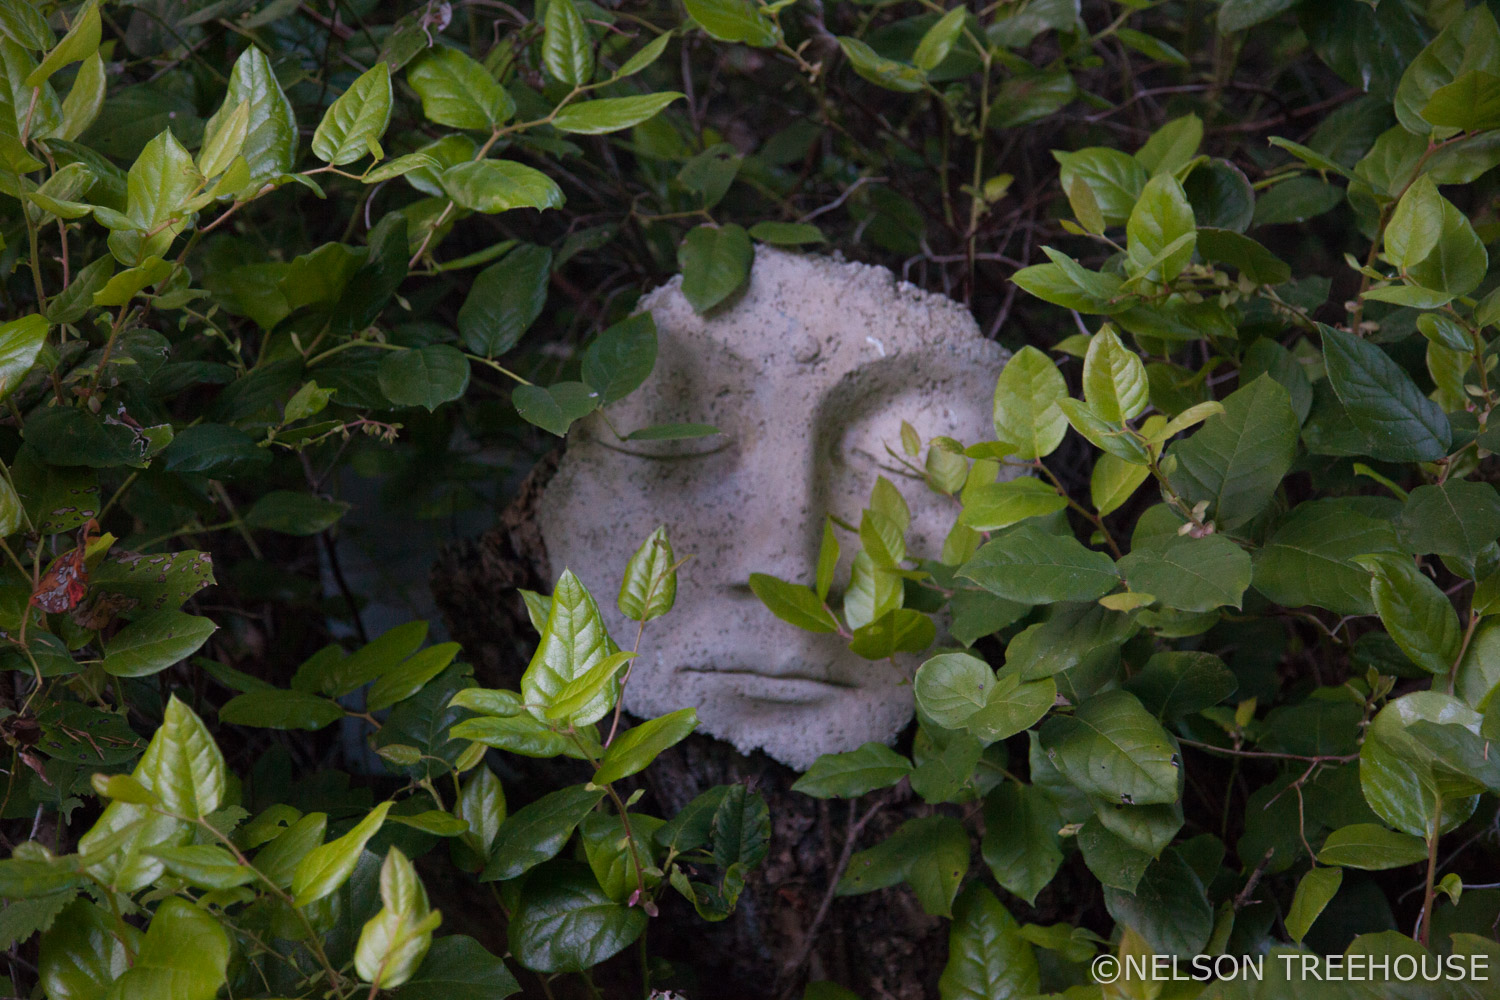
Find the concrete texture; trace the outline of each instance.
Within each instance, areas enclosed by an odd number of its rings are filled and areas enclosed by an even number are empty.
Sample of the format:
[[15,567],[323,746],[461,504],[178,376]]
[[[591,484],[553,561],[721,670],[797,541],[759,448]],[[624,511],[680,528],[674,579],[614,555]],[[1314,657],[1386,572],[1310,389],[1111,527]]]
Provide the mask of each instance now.
[[[810,584],[826,512],[856,524],[878,474],[897,484],[913,511],[907,551],[915,556],[936,556],[959,508],[901,473],[885,447],[900,451],[900,423],[907,419],[925,440],[947,434],[967,443],[992,439],[992,394],[1006,352],[982,337],[972,317],[958,303],[899,282],[886,269],[758,246],[750,280],[740,296],[706,318],[694,314],[675,280],[644,299],[658,326],[660,345],[657,368],[641,390],[607,411],[620,433],[662,422],[714,423],[725,435],[679,442],[623,442],[595,416],[575,426],[559,469],[542,498],[538,517],[554,577],[570,567],[597,597],[616,642],[631,649],[637,627],[620,617],[614,601],[627,558],[658,524],[665,524],[677,557],[693,556],[680,572],[676,607],[648,625],[625,695],[625,708],[637,716],[654,716],[686,706],[697,707],[702,731],[733,743],[742,753],[759,748],[796,769],[806,769],[820,754],[851,750],[870,740],[891,742],[912,718],[910,677],[921,657],[871,662],[849,652],[839,636],[810,634],[778,621],[752,594],[746,582],[753,571]],[[846,581],[853,538],[845,533],[836,588]]]

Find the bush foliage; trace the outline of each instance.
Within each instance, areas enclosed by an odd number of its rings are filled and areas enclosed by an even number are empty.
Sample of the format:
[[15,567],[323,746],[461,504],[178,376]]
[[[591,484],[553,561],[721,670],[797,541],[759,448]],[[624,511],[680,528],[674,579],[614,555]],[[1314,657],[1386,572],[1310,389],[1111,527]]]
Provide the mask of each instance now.
[[[637,297],[676,271],[700,313],[733,300],[761,243],[846,252],[961,300],[1014,354],[995,387],[993,440],[923,439],[906,427],[862,512],[834,511],[804,580],[748,579],[770,612],[801,628],[840,634],[867,659],[914,655],[918,721],[908,738],[822,758],[793,787],[798,794],[881,803],[892,787],[925,803],[894,835],[854,852],[829,893],[905,892],[950,926],[946,965],[921,972],[943,998],[1259,997],[1254,983],[1094,984],[1095,955],[1445,954],[1496,960],[1500,695],[1500,497],[1494,488],[1500,289],[1490,271],[1500,146],[1500,29],[1490,5],[1453,0],[1017,0],[985,5],[737,0],[376,3],[372,0],[0,3],[0,684],[3,994],[62,1000],[243,997],[495,998],[521,990],[667,989],[686,973],[655,959],[646,927],[678,897],[706,921],[726,920],[770,847],[768,804],[745,785],[716,786],[671,817],[641,807],[638,774],[697,726],[692,708],[633,722],[618,707],[632,658],[673,603],[680,560],[659,530],[620,571],[619,609],[642,626],[631,650],[606,635],[595,596],[570,573],[525,601],[540,640],[516,691],[481,686],[456,643],[428,643],[425,621],[364,635],[359,594],[340,571],[337,541],[353,477],[381,478],[380,523],[440,522],[505,500],[490,481],[521,472],[571,426],[635,391],[653,370],[657,333]],[[496,766],[509,755],[580,760],[592,776],[509,810]],[[955,523],[940,552],[907,552],[907,501],[919,489],[954,497]],[[502,918],[487,936],[455,933],[450,915],[484,891]],[[624,439],[709,436],[710,425],[610,426]],[[787,995],[860,996],[792,969]],[[1413,986],[1410,996],[1484,996],[1482,984]],[[1296,996],[1354,997],[1343,983],[1297,983]],[[1053,878],[1066,867],[1088,891],[1065,901]],[[853,577],[834,579],[839,553],[853,551]]]

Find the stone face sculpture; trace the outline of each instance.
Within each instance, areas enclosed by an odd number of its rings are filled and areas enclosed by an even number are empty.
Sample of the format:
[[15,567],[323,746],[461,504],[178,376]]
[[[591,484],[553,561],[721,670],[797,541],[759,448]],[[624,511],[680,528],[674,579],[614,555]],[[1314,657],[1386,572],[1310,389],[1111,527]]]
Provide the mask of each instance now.
[[[612,634],[624,649],[634,644],[636,625],[618,615],[613,597],[628,557],[656,526],[665,523],[677,557],[693,556],[680,571],[675,610],[649,624],[627,687],[625,709],[647,717],[693,705],[702,731],[729,741],[744,752],[759,748],[794,768],[805,769],[820,755],[893,739],[913,716],[910,677],[919,657],[871,662],[851,653],[837,635],[808,633],[775,619],[746,585],[754,571],[805,583],[815,563],[826,512],[856,523],[879,474],[894,481],[912,509],[909,552],[936,555],[958,509],[902,472],[885,448],[899,449],[903,418],[926,439],[946,434],[968,443],[993,438],[990,399],[1006,352],[984,338],[960,304],[899,282],[885,269],[759,247],[742,297],[705,318],[694,313],[675,280],[643,299],[659,330],[656,370],[638,392],[610,409],[609,418],[620,431],[668,422],[710,422],[723,434],[676,442],[621,442],[596,416],[575,425],[559,467],[540,500],[537,517],[554,577],[570,567],[598,597]],[[848,579],[847,551],[836,580]]]

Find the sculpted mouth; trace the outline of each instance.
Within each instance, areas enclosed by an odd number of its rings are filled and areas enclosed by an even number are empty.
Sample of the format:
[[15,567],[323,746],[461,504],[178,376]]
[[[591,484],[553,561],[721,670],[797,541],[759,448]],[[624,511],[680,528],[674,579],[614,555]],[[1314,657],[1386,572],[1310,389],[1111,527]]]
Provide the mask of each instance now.
[[721,677],[738,689],[743,696],[752,700],[786,704],[808,703],[823,700],[841,691],[858,690],[857,684],[801,672],[775,674],[740,668],[717,669],[701,667],[683,667],[683,672]]

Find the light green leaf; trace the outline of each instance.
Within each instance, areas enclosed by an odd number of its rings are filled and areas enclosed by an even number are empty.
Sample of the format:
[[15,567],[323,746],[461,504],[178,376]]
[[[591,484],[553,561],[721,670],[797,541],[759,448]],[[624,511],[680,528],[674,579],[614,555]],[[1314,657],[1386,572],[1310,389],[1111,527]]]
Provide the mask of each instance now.
[[1091,339],[1084,361],[1083,382],[1085,397],[1091,409],[1107,422],[1117,424],[1138,416],[1149,404],[1147,379],[1144,364],[1136,353],[1126,348],[1112,328],[1106,326]]
[[997,439],[1016,448],[1016,457],[1026,461],[1047,456],[1060,445],[1067,431],[1068,422],[1057,404],[1068,396],[1066,383],[1056,366],[1042,351],[1028,345],[1014,354],[1004,366],[997,382],[994,398],[994,427]]
[[202,646],[218,627],[210,619],[171,609],[163,609],[151,613],[124,628],[105,642],[102,666],[107,673],[121,677],[140,677],[157,673],[190,656]]
[[1337,866],[1311,869],[1299,882],[1285,920],[1287,931],[1293,940],[1300,943],[1308,931],[1338,891],[1343,879],[1343,870]]
[[356,80],[328,109],[313,136],[312,149],[316,156],[333,166],[341,166],[359,159],[368,153],[376,159],[381,158],[379,141],[384,134],[389,123],[392,99],[392,90],[388,63],[378,62]]
[[593,135],[611,133],[635,126],[652,118],[668,105],[683,96],[680,92],[665,91],[657,93],[616,98],[603,98],[569,105],[559,111],[552,124],[561,131],[578,134]]
[[940,726],[950,729],[962,728],[973,715],[986,706],[992,689],[996,686],[996,673],[982,660],[967,653],[943,653],[926,660],[917,671],[913,683],[916,701],[922,712]]
[[38,314],[32,314],[0,324],[0,399],[9,395],[31,369],[45,343],[49,327],[48,321]]
[[685,0],[685,6],[689,16],[711,36],[719,41],[744,43],[756,47],[766,48],[774,46],[781,37],[781,31],[754,0]]
[[173,897],[162,902],[153,915],[133,964],[104,995],[104,1000],[212,1000],[225,982],[230,950],[229,937],[217,919],[209,912],[184,899]]
[[62,119],[56,137],[67,140],[76,139],[94,122],[103,104],[105,92],[105,71],[101,56],[96,52],[86,58],[76,74],[68,94],[63,100],[61,108]]
[[1419,837],[1390,830],[1378,824],[1362,823],[1339,828],[1330,834],[1318,854],[1318,860],[1326,864],[1368,870],[1382,870],[1426,862],[1428,852],[1425,841]]
[[134,777],[160,799],[165,810],[193,821],[214,812],[222,804],[227,785],[227,771],[223,756],[213,738],[197,715],[174,696],[170,698],[161,724],[135,769]]
[[336,891],[352,874],[367,843],[381,828],[394,802],[386,801],[376,806],[348,832],[337,839],[313,848],[297,864],[291,885],[295,906],[304,907],[323,898]]
[[698,721],[695,708],[684,708],[661,717],[650,719],[618,735],[606,750],[599,769],[592,778],[595,784],[608,784],[643,770],[663,751],[681,741],[697,727]]
[[549,74],[560,82],[576,87],[589,83],[592,78],[594,69],[593,42],[589,27],[580,14],[572,0],[550,0],[546,10],[542,54],[543,64]]
[[392,845],[382,866],[380,876],[380,894],[382,909],[363,925],[355,950],[354,967],[361,979],[372,984],[372,991],[399,986],[411,978],[425,956],[432,942],[432,933],[441,920],[440,914],[431,911],[425,889],[412,864],[397,847]]
[[626,618],[640,622],[650,621],[670,611],[675,601],[677,586],[676,561],[664,526],[658,526],[632,556],[626,567],[618,598],[619,609]]
[[801,629],[812,632],[833,632],[837,630],[837,622],[814,592],[805,586],[789,583],[765,574],[754,573],[750,575],[749,583],[752,590],[765,606],[779,618]]
[[1029,518],[1045,516],[1067,508],[1067,500],[1054,487],[1037,479],[1025,477],[998,483],[980,484],[964,490],[962,510],[958,522],[978,531],[992,531],[1011,526]]
[[[559,579],[551,599],[549,618],[537,649],[520,682],[520,691],[534,719],[545,721],[544,706],[550,705],[569,683],[585,675],[613,652],[599,609],[593,597],[570,570],[565,570]],[[607,713],[618,696],[618,682],[610,681],[588,702],[573,713],[571,721],[576,727],[592,723]]]
[[1090,478],[1090,491],[1091,501],[1100,516],[1104,516],[1116,510],[1128,501],[1150,474],[1150,467],[1129,462],[1109,453],[1103,453],[1095,461]]
[[240,151],[249,165],[251,182],[263,182],[277,175],[291,172],[295,164],[297,145],[297,126],[291,105],[277,80],[266,55],[253,44],[235,62],[224,103],[205,125],[204,146],[214,143],[219,132],[230,125],[234,112],[243,100],[250,104],[248,130]]
[[207,889],[221,889],[247,884],[256,879],[254,872],[244,865],[239,864],[225,848],[216,844],[205,844],[155,848],[147,853],[161,860],[167,872],[197,887]]
[[466,823],[468,831],[459,836],[480,860],[488,857],[490,848],[507,814],[507,803],[501,782],[488,766],[480,764],[465,782],[453,807],[454,815]]
[[429,53],[407,70],[407,80],[422,100],[423,114],[434,123],[460,129],[489,131],[499,127],[515,113],[514,101],[480,64],[462,52],[445,46],[435,46]]
[[1399,201],[1383,233],[1385,257],[1404,271],[1425,259],[1437,245],[1443,229],[1443,200],[1431,178],[1424,174],[1409,187]]
[[912,56],[912,63],[925,73],[934,70],[948,57],[955,43],[961,36],[965,18],[968,12],[965,6],[961,5],[950,10],[927,29]]
[[419,651],[392,669],[383,672],[375,679],[366,696],[366,710],[371,712],[385,709],[417,694],[427,683],[445,670],[460,650],[459,643],[450,642],[436,645]]
[[1191,260],[1194,247],[1196,226],[1193,212],[1181,185],[1173,175],[1164,173],[1152,178],[1144,187],[1127,221],[1127,249],[1130,263],[1137,272],[1144,272],[1149,280],[1159,283],[1171,282]]
[[91,0],[81,11],[75,14],[72,25],[67,33],[37,66],[23,80],[25,88],[39,88],[55,73],[64,66],[87,58],[95,54],[99,47],[101,35],[101,22],[97,0]]
[[657,332],[654,320],[649,312],[641,312],[614,324],[604,331],[584,352],[581,373],[583,381],[598,393],[603,405],[615,402],[631,394],[648,378],[655,366],[657,355]]
[[486,159],[462,163],[446,169],[440,178],[445,191],[459,206],[487,214],[494,214],[518,208],[532,208],[543,210],[561,207],[566,199],[556,183],[544,173],[511,160]]

